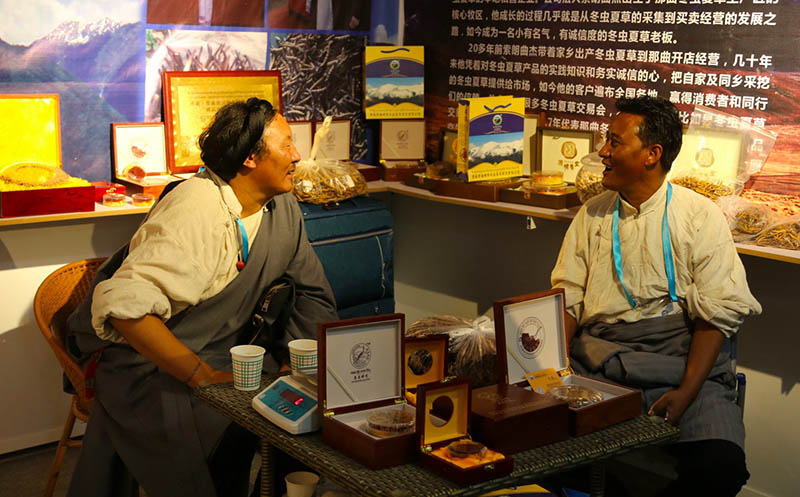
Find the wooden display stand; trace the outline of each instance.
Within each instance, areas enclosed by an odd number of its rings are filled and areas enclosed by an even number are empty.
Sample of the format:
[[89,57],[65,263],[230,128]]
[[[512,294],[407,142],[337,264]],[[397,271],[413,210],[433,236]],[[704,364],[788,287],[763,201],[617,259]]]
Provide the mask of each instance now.
[[374,412],[387,409],[399,409],[414,414],[414,409],[404,402],[403,336],[404,332],[404,314],[388,314],[366,318],[357,318],[318,324],[318,399],[322,407],[322,438],[327,444],[372,469],[377,469],[404,464],[414,459],[417,452],[415,430],[391,436],[379,437],[366,431],[367,416]]
[[601,401],[581,407],[569,407],[570,433],[574,436],[583,435],[641,415],[641,393],[637,390],[575,374],[570,369],[565,324],[566,314],[564,290],[559,288],[498,301],[494,303],[495,328],[497,348],[498,382],[524,387],[528,385],[525,374],[554,368],[565,385],[585,386],[598,392],[604,397]]
[[505,202],[554,209],[564,209],[582,205],[577,195],[577,190],[573,187],[567,187],[568,192],[562,193],[546,193],[529,190],[521,186],[513,188],[505,188],[500,190],[499,200]]

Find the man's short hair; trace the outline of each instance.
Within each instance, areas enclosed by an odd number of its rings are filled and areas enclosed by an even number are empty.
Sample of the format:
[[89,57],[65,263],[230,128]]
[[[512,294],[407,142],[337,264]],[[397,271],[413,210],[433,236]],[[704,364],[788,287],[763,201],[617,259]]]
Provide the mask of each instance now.
[[276,111],[269,101],[253,97],[247,100],[229,103],[218,110],[212,122],[201,134],[198,140],[202,161],[207,167],[226,181],[230,181],[243,166],[244,161],[251,155],[258,155],[269,152],[262,138],[265,130],[275,117]]
[[683,129],[677,108],[670,101],[660,98],[645,96],[636,98],[623,98],[616,101],[616,111],[642,116],[643,119],[636,134],[645,146],[660,144],[663,150],[660,162],[665,173],[669,171],[681,148],[682,143]]

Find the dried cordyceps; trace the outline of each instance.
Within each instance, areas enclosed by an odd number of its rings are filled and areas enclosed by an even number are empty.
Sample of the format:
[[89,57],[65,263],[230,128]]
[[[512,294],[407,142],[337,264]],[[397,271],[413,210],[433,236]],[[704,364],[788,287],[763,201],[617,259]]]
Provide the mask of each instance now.
[[270,54],[270,69],[281,70],[285,111],[284,115],[288,121],[307,120],[321,121],[327,114],[338,118],[351,118],[351,158],[358,159],[366,156],[366,122],[362,111],[364,38],[345,35],[303,34],[293,33],[272,43]]

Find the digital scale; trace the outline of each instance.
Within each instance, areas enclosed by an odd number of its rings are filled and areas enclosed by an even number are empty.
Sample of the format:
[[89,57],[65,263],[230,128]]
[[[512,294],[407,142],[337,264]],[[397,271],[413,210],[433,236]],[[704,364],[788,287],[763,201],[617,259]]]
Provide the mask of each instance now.
[[320,413],[318,407],[315,377],[286,375],[277,379],[253,398],[252,403],[253,408],[270,421],[292,434],[302,434],[318,430],[320,426]]

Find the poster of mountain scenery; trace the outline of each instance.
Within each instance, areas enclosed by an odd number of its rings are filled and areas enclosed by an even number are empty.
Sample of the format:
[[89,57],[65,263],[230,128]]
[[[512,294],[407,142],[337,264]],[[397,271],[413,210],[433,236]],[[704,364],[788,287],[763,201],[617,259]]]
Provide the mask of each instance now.
[[527,113],[545,115],[542,126],[595,131],[602,137],[614,112],[614,101],[622,96],[655,95],[676,102],[687,125],[692,123],[693,111],[700,106],[735,117],[776,137],[768,161],[751,165],[743,194],[800,214],[800,53],[793,44],[800,17],[796,2],[665,1],[610,3],[599,0],[554,0],[513,3],[507,1],[421,0],[116,0],[112,5],[102,0],[0,0],[0,93],[57,93],[61,97],[62,164],[67,173],[94,181],[111,177],[110,123],[160,121],[160,70],[281,69],[286,110],[293,120],[318,119],[326,114],[354,119],[353,158],[374,160],[376,121],[364,120],[361,48],[367,44],[425,46],[425,110],[429,159],[435,159],[442,128],[455,129],[457,101],[465,97],[511,95],[525,98]]

